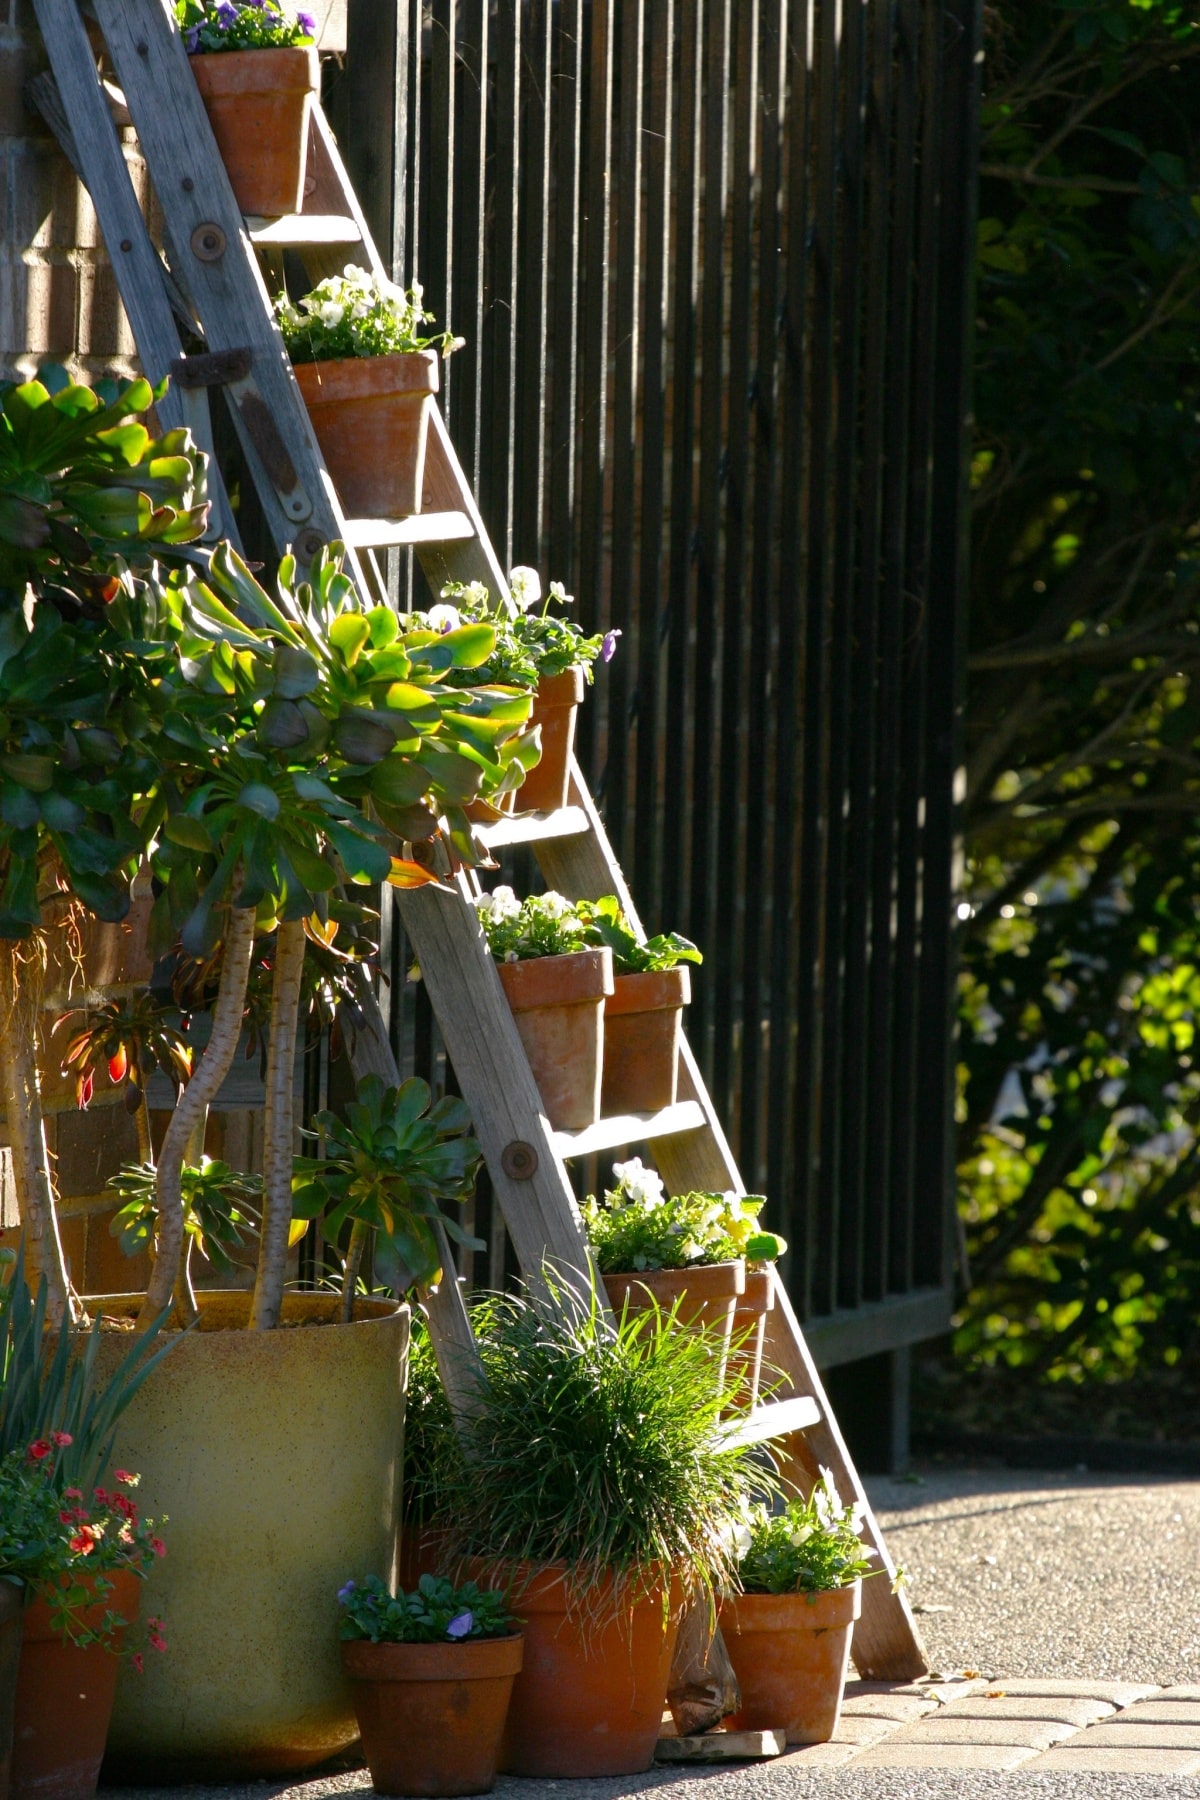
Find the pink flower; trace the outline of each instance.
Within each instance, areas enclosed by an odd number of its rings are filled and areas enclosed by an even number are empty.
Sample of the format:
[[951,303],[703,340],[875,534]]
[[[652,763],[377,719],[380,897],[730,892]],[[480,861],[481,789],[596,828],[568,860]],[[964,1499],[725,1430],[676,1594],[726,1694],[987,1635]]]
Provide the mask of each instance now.
[[73,1441],[72,1436],[66,1432],[56,1431],[51,1434],[51,1439],[54,1445],[59,1448],[63,1448],[71,1445]]
[[72,1487],[64,1490],[64,1498],[71,1500],[81,1500],[83,1497],[82,1490]]
[[132,1666],[139,1675],[143,1673],[144,1665],[144,1660],[141,1653],[134,1653],[130,1659]]
[[158,1537],[150,1537],[150,1547],[154,1555],[161,1558],[166,1555],[166,1546],[163,1540]]
[[136,1488],[140,1481],[140,1476],[123,1469],[118,1469],[113,1472],[116,1480],[123,1485]]

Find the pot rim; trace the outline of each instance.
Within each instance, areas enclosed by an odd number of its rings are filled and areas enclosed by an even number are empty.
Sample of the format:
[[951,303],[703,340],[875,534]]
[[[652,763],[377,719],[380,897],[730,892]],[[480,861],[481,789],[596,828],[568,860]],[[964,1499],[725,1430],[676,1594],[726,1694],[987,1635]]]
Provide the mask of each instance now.
[[544,710],[576,706],[582,703],[585,694],[586,680],[583,665],[575,664],[556,675],[543,677],[539,680],[535,695],[535,709]]
[[[251,95],[257,91],[274,92],[281,90],[318,92],[320,77],[319,53],[316,45],[291,45],[228,50],[187,52],[194,74],[201,65],[207,73],[222,65],[228,66],[228,77],[224,80],[218,75],[214,86]],[[267,77],[263,90],[240,85],[238,80],[260,71]],[[290,70],[298,73],[302,62],[306,79],[276,79]]]
[[806,1629],[825,1630],[851,1624],[861,1616],[862,1579],[858,1578],[850,1584],[813,1593],[797,1592],[778,1594],[739,1594],[720,1598],[718,1610],[722,1628],[734,1636],[749,1634]]
[[670,970],[614,973],[614,992],[606,998],[605,1016],[635,1015],[662,1010],[677,1010],[691,1002],[690,970],[687,965],[681,964]]
[[775,1302],[774,1282],[771,1277],[774,1264],[758,1266],[747,1263],[744,1294],[739,1303],[738,1312],[760,1316],[774,1309]]
[[390,353],[376,356],[322,358],[293,364],[293,371],[308,406],[344,404],[356,400],[380,400],[397,397],[421,399],[440,390],[439,357],[437,351],[425,349]]
[[344,1673],[351,1679],[406,1682],[495,1679],[517,1674],[523,1665],[524,1634],[517,1629],[502,1636],[452,1643],[374,1643],[368,1640],[342,1640],[340,1648]]
[[[253,1338],[265,1343],[279,1336],[278,1328],[270,1332],[251,1332],[248,1325],[221,1325],[206,1331],[203,1322],[204,1312],[235,1301],[240,1311],[243,1300],[248,1321],[252,1294],[250,1289],[202,1289],[195,1295],[202,1321],[193,1333],[176,1333],[181,1341],[186,1337],[210,1341],[217,1336]],[[321,1321],[322,1329],[341,1329],[388,1324],[401,1314],[411,1314],[407,1303],[363,1297],[355,1299],[355,1316],[350,1322],[330,1317]],[[128,1292],[115,1294],[83,1295],[85,1307],[100,1307],[116,1317],[125,1317],[139,1309],[144,1298],[142,1293]],[[314,1293],[285,1293],[283,1301],[284,1319],[290,1311],[293,1317],[310,1312],[312,1305],[296,1303],[317,1303],[317,1310],[331,1312],[340,1307],[341,1295]],[[169,1324],[165,1329],[166,1336],[174,1335]]]
[[514,1013],[548,1007],[601,1001],[613,992],[612,954],[607,945],[556,955],[495,964],[510,1007]]
[[626,1288],[639,1285],[659,1299],[654,1286],[659,1283],[668,1290],[682,1279],[689,1279],[691,1284],[678,1290],[699,1299],[737,1298],[744,1294],[746,1265],[744,1258],[712,1264],[694,1264],[682,1269],[661,1269],[638,1271],[613,1271],[600,1276],[604,1283],[624,1284]]

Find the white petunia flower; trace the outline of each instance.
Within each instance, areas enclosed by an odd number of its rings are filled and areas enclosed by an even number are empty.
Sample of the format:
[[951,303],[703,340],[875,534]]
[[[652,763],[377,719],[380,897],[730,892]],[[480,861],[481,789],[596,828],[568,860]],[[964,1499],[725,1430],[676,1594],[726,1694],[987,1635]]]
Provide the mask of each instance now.
[[525,612],[541,598],[542,592],[540,576],[536,570],[527,566],[519,565],[510,570],[509,583],[513,601],[520,611]]

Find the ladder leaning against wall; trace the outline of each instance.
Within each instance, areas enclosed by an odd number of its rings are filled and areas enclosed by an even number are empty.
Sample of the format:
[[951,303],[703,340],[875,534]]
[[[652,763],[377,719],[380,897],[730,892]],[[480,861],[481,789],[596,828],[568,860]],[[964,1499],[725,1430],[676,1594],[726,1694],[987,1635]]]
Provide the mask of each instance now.
[[[105,79],[76,0],[33,0],[53,71],[31,83],[32,94],[92,198],[146,376],[173,381],[158,410],[164,430],[187,424],[203,448],[213,451],[208,389],[222,388],[275,548],[307,562],[329,541],[345,544],[348,570],[366,592],[383,593],[378,553],[411,546],[434,594],[449,580],[485,582],[498,605],[510,604],[506,582],[439,412],[432,411],[421,513],[397,520],[346,518],[324,466],[272,310],[266,275],[277,277],[284,250],[297,254],[313,284],[352,261],[386,275],[319,104],[312,109],[306,198],[299,215],[267,220],[239,213],[178,33],[161,0],[89,0],[107,54]],[[497,1202],[525,1277],[536,1284],[544,1268],[586,1269],[588,1254],[568,1172],[571,1159],[647,1144],[670,1191],[746,1191],[690,1049],[683,1044],[679,1101],[658,1114],[608,1118],[580,1132],[551,1129],[473,907],[477,878],[463,872],[447,886],[400,893],[396,899],[487,1164]],[[828,1466],[840,1491],[864,1506],[864,1530],[890,1575],[894,1570],[786,1292],[775,1275],[764,1356],[784,1376],[784,1392],[758,1406],[736,1430],[744,1441],[772,1441],[783,1460],[808,1477]],[[517,815],[481,830],[489,848],[528,844],[548,884],[575,900],[615,893],[639,933],[633,902],[579,768],[573,766],[570,805],[551,813]],[[879,1579],[866,1582],[852,1652],[860,1675],[906,1680],[927,1672],[927,1663],[905,1595]],[[426,1297],[435,1347],[452,1406],[462,1407],[476,1352],[460,1288],[446,1280]],[[165,256],[148,236],[116,124],[132,122],[163,215]],[[365,1028],[356,1033],[355,1071],[399,1079],[374,992],[364,986]],[[211,465],[213,532],[236,537],[236,525],[214,460]],[[180,327],[205,349],[183,356]]]

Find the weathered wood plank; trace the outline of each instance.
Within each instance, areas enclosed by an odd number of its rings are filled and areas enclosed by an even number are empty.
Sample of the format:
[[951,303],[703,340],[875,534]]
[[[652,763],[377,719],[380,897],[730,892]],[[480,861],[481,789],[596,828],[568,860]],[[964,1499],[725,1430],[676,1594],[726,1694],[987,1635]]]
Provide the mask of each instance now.
[[[253,358],[250,373],[225,389],[273,541],[282,553],[303,530],[328,540],[342,537],[342,516],[272,314],[269,296],[215,143],[179,34],[158,0],[95,0],[95,9],[163,209],[172,271],[194,308],[210,351],[248,347]],[[355,551],[347,552],[349,571],[362,580]],[[72,0],[45,0],[56,14]]]
[[[429,887],[398,893],[400,917],[412,943],[450,1057],[464,1095],[469,1097],[475,1130],[485,1154],[495,1194],[527,1281],[537,1287],[544,1263],[574,1288],[587,1283],[590,1257],[574,1195],[555,1151],[552,1133],[494,963],[472,907],[460,892]],[[508,1153],[514,1144],[534,1153],[521,1159],[532,1171],[522,1180],[507,1172],[516,1159]]]
[[[35,11],[54,73],[30,81],[29,92],[92,199],[145,375],[156,386],[181,352],[180,334],[167,292],[165,269],[150,238],[82,20],[73,0],[35,0]],[[186,426],[209,457],[209,485],[212,508],[209,536],[236,536],[236,527],[215,457],[207,395],[172,386],[155,408],[164,431]]]

